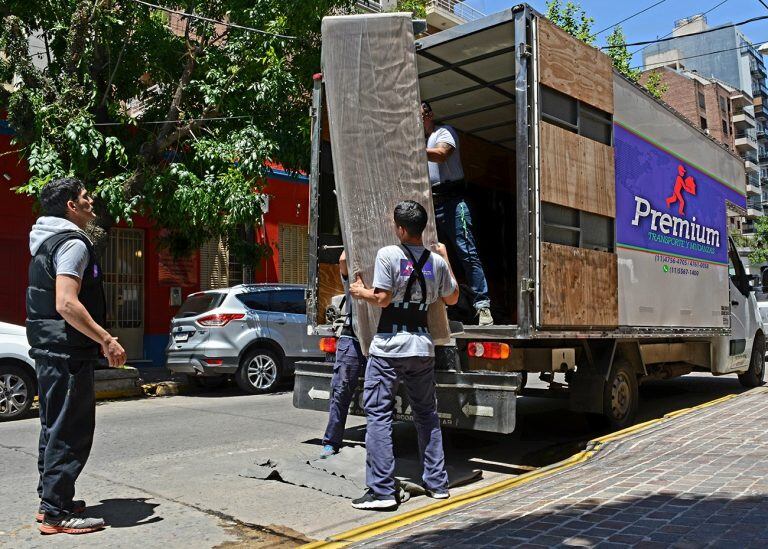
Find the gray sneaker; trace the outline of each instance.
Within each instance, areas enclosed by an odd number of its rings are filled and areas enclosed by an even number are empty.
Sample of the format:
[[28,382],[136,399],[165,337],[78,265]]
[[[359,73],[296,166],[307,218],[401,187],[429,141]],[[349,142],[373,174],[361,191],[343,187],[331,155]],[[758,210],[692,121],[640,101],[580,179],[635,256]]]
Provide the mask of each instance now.
[[105,523],[103,519],[97,518],[84,518],[74,514],[69,514],[59,519],[54,519],[48,516],[46,516],[38,528],[42,534],[47,535],[62,533],[71,534],[82,534],[94,532],[101,530],[105,527]]
[[493,325],[494,322],[491,313],[490,308],[485,307],[478,310],[479,322],[479,326],[488,326]]

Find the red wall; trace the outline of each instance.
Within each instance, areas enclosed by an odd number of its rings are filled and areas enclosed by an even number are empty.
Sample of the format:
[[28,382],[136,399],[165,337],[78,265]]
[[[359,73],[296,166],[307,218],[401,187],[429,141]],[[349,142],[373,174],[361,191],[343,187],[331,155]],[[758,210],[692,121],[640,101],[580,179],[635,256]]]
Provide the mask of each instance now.
[[11,136],[2,133],[3,127],[0,127],[0,267],[0,321],[24,325],[25,315],[25,295],[28,277],[27,272],[30,259],[29,244],[29,232],[35,218],[33,211],[33,202],[30,198],[15,193],[10,189],[26,182],[29,176],[25,166],[16,154],[2,154],[12,150],[10,143]]

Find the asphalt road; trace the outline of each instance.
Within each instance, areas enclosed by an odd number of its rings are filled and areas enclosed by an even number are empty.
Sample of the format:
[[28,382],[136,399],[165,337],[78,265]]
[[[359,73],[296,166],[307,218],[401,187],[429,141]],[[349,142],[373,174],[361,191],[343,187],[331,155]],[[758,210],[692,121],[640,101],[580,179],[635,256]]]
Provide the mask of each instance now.
[[[381,516],[352,509],[348,500],[280,482],[242,478],[239,473],[262,458],[316,457],[326,417],[320,413],[293,409],[291,391],[261,396],[243,396],[232,386],[223,390],[195,395],[100,403],[97,410],[97,434],[92,456],[78,484],[78,496],[87,500],[91,516],[103,516],[111,527],[102,532],[77,538],[63,535],[42,538],[32,520],[38,503],[36,496],[36,442],[39,428],[36,417],[0,425],[0,547],[77,546],[121,547],[156,546],[193,548],[222,546],[239,547],[293,546],[382,518]],[[554,400],[525,397],[518,399],[518,430],[510,436],[448,432],[445,440],[447,463],[483,469],[483,481],[455,490],[455,494],[563,459],[580,450],[589,439],[604,433],[591,430],[584,416],[563,410],[564,403]],[[714,378],[703,374],[644,386],[639,422],[741,390],[735,377]],[[396,427],[396,452],[401,456],[415,456],[415,433],[409,424]],[[364,440],[363,418],[350,418],[346,437],[351,445]],[[419,496],[401,507],[401,512],[433,502]]]

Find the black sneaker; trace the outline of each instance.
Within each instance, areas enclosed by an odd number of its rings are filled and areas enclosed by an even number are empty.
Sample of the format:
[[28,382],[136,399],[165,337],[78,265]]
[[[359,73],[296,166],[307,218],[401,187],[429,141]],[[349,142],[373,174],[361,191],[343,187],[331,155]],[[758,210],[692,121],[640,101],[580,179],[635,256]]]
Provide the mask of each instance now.
[[395,498],[393,497],[386,499],[378,499],[370,489],[362,497],[352,500],[352,506],[357,509],[370,510],[378,510],[382,511],[393,510],[397,508],[398,504]]

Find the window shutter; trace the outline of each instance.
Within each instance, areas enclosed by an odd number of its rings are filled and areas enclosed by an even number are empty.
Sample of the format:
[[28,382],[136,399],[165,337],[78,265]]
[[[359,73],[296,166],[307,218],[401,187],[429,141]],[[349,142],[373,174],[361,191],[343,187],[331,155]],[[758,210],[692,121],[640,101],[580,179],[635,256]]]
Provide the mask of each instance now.
[[229,287],[229,282],[228,270],[229,264],[229,255],[228,250],[224,242],[221,238],[217,238],[211,240],[200,247],[200,280],[201,290],[206,290]]
[[301,225],[279,224],[279,231],[280,277],[280,282],[287,283],[305,284],[307,280],[308,259],[307,255],[308,251],[308,239],[307,226]]

